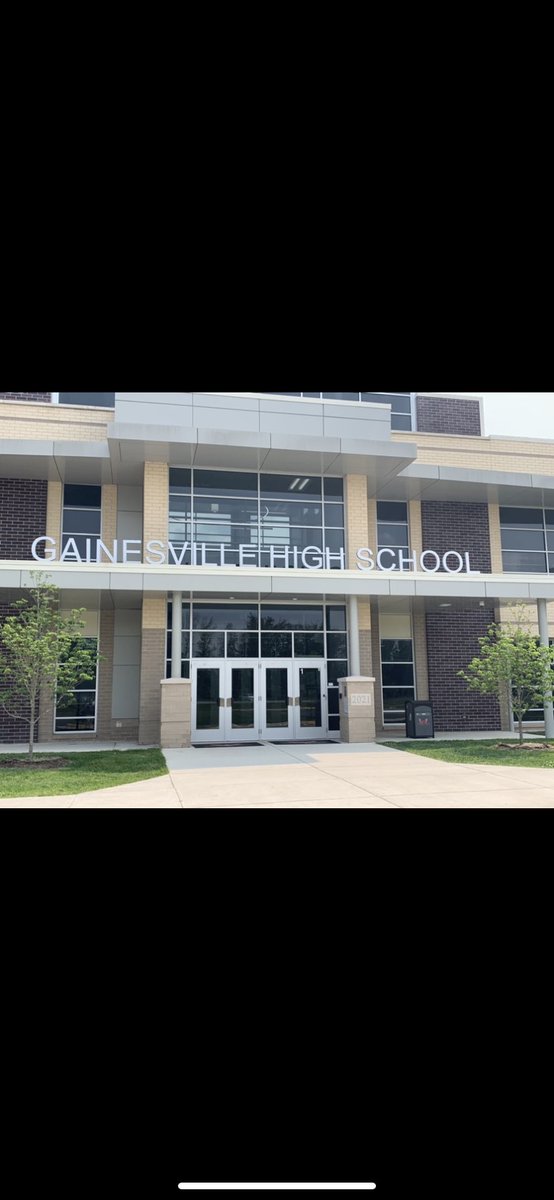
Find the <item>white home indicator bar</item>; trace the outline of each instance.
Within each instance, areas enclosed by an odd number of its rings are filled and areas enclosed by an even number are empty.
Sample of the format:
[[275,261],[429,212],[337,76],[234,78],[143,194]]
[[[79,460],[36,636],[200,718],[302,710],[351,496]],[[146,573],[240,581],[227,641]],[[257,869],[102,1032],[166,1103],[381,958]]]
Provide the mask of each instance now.
[[247,1190],[251,1191],[264,1190],[286,1191],[291,1190],[319,1191],[323,1190],[334,1191],[363,1191],[376,1190],[376,1183],[180,1183],[179,1189],[185,1191],[236,1191]]

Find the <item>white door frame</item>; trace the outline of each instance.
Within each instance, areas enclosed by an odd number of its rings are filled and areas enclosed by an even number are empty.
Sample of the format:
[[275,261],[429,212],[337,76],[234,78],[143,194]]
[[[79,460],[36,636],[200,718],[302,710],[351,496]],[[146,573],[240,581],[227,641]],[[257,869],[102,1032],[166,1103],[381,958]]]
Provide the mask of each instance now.
[[[269,660],[263,660],[261,672],[261,700],[260,723],[263,741],[293,741],[294,715],[293,664],[293,659],[282,659],[277,658]],[[286,728],[268,728],[267,723],[267,670],[287,670],[288,714],[288,723]]]
[[[227,663],[225,659],[213,659],[208,658],[193,661],[191,665],[191,742],[223,742],[225,738],[225,711],[224,702],[226,694],[226,684],[225,675]],[[219,670],[219,728],[215,730],[197,729],[197,678],[200,670]]]
[[[292,737],[296,741],[310,740],[328,737],[327,694],[327,668],[325,659],[299,659],[293,660],[293,687],[295,700]],[[321,719],[322,723],[320,727],[301,727],[301,717],[300,697],[301,691],[300,682],[301,672],[306,669],[319,670],[320,674],[321,704]]]
[[[260,663],[258,659],[231,659],[226,659],[226,669],[224,675],[224,718],[223,722],[224,736],[223,740],[230,743],[239,742],[258,741],[261,717]],[[233,728],[232,721],[233,712],[232,699],[232,672],[237,670],[253,670],[253,678],[254,723],[251,729]]]

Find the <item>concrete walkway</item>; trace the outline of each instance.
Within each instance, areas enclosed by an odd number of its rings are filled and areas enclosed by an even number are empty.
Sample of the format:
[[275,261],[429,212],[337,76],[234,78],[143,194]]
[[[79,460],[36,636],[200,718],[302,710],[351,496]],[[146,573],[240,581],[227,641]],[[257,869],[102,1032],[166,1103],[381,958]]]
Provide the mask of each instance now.
[[554,808],[554,771],[540,768],[451,764],[429,760],[374,744],[358,746],[338,745],[278,747],[270,745],[242,748],[213,749],[209,748],[165,752],[170,776],[74,796],[0,800],[1,808],[383,808]]

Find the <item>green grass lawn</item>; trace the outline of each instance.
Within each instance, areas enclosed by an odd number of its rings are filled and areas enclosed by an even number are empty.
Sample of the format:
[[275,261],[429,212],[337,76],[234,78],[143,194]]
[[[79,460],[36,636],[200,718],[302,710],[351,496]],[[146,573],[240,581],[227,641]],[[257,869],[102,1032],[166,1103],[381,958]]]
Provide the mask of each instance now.
[[66,767],[50,771],[44,770],[23,770],[2,766],[8,760],[25,759],[27,755],[0,755],[0,798],[7,798],[77,794],[144,780],[168,774],[166,763],[161,751],[156,749],[123,751],[72,753],[53,755],[35,754],[36,759],[62,758],[68,762]]
[[[545,769],[554,769],[554,752],[540,751],[521,751],[499,750],[495,749],[499,739],[475,741],[448,741],[394,742],[380,743],[394,749],[432,759],[455,763],[504,765],[516,767],[533,767]],[[517,744],[518,739],[503,738],[499,741]],[[545,739],[532,739],[543,743]]]

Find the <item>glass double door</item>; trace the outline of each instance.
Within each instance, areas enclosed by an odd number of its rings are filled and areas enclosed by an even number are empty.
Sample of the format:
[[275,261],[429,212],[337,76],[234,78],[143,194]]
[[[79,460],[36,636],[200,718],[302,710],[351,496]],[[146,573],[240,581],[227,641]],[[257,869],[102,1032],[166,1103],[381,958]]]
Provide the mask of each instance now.
[[311,660],[274,660],[261,663],[253,660],[229,661],[207,661],[192,663],[192,740],[196,743],[307,740],[327,735],[325,662]]

